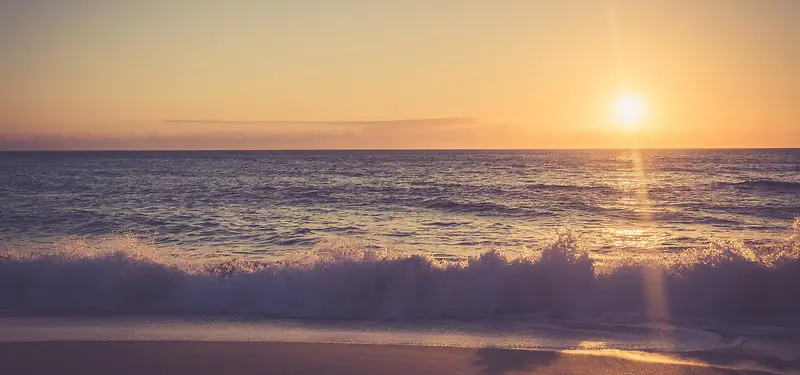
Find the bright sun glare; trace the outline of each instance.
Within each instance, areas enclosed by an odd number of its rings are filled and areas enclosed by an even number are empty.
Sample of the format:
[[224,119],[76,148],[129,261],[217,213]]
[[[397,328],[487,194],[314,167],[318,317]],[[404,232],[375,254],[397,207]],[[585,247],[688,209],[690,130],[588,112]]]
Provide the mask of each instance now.
[[631,94],[623,94],[616,98],[613,104],[612,112],[614,123],[619,126],[629,129],[634,129],[640,126],[647,111],[647,106],[645,102],[641,97]]

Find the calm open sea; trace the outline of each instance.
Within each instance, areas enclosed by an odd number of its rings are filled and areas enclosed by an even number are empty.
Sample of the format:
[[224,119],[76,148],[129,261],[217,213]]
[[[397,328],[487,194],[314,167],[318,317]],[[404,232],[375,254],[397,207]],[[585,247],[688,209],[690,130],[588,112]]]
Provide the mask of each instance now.
[[105,236],[123,233],[152,236],[157,244],[176,244],[191,249],[227,254],[272,255],[311,248],[317,241],[334,236],[361,240],[378,245],[452,256],[492,248],[515,249],[540,243],[561,227],[581,233],[583,241],[595,252],[635,251],[668,252],[707,243],[711,238],[734,239],[757,245],[787,235],[793,218],[800,215],[800,149],[780,150],[524,151],[334,151],[172,152],[29,152],[0,154],[0,237],[7,244],[23,241],[47,242],[66,236]]

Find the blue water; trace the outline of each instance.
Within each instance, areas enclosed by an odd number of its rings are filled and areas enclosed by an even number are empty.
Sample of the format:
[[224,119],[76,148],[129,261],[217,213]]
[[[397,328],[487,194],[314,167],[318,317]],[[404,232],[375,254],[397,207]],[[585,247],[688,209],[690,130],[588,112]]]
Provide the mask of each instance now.
[[640,319],[698,318],[764,324],[800,324],[800,227],[792,222],[800,213],[800,149],[776,150],[501,151],[15,152],[0,154],[0,240],[7,251],[0,253],[0,310],[39,312],[210,314],[246,314],[298,318],[483,318],[538,315],[636,317]]

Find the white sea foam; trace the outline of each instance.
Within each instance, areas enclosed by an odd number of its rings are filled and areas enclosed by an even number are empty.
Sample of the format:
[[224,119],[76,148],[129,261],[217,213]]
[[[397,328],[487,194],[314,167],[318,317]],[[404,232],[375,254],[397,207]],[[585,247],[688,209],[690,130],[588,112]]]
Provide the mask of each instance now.
[[161,249],[128,235],[103,239],[68,241],[43,252],[9,251],[0,255],[0,309],[23,313],[208,314],[245,314],[271,317],[377,319],[403,320],[424,318],[491,319],[542,315],[564,317],[604,316],[609,320],[632,316],[654,320],[696,318],[736,323],[800,326],[800,224],[796,223],[794,236],[765,248],[751,249],[735,243],[718,242],[706,248],[685,250],[677,259],[644,263],[620,260],[601,269],[572,233],[562,232],[548,247],[522,255],[509,255],[493,250],[465,260],[442,260],[423,255],[365,248],[354,242],[334,241],[321,243],[314,251],[271,262],[255,262],[232,258],[200,260]]

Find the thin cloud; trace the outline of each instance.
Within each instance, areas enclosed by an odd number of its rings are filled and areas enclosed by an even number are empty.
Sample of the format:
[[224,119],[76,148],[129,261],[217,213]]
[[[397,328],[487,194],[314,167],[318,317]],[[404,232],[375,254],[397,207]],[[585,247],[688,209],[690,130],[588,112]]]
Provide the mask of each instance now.
[[292,124],[301,125],[320,125],[343,126],[446,126],[475,124],[479,122],[479,118],[469,117],[441,117],[439,118],[424,118],[381,120],[336,121],[322,120],[304,120],[300,121],[294,120],[213,120],[191,119],[164,120],[165,123],[182,124],[245,124],[268,125],[288,125]]
[[360,129],[338,128],[334,131],[308,130],[300,132],[271,132],[233,131],[187,134],[93,135],[37,135],[5,137],[0,134],[0,150],[170,150],[185,149],[192,150],[215,149],[352,149],[393,149],[446,148],[468,148],[493,147],[490,139],[498,137],[499,133],[489,134],[485,131],[471,126],[460,128],[445,126],[367,126]]
[[[153,150],[194,149],[357,149],[466,148],[499,147],[498,141],[509,137],[508,127],[485,124],[474,118],[451,117],[447,118],[436,118],[370,121],[297,121],[292,122],[276,121],[249,121],[244,124],[256,124],[249,126],[237,126],[233,123],[222,121],[196,120],[171,120],[166,122],[187,124],[186,130],[171,129],[166,133],[156,131],[137,134],[56,134],[0,135],[0,150],[134,150],[138,149]],[[208,124],[229,124],[225,130],[205,130],[191,129],[193,124],[197,124],[197,128],[209,128]],[[513,140],[528,139],[522,136],[512,136]],[[285,127],[286,123],[303,125]]]

